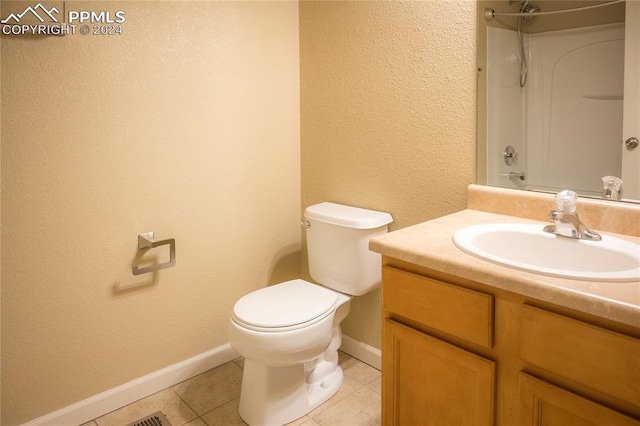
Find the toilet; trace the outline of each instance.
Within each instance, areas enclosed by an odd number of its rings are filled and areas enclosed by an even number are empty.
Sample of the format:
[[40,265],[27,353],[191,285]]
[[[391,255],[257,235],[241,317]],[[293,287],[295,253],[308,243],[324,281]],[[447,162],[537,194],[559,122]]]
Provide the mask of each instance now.
[[324,202],[307,207],[304,213],[310,276],[316,283],[296,279],[260,289],[244,296],[235,304],[229,326],[230,345],[245,359],[239,410],[241,418],[251,426],[287,424],[303,416],[327,400],[339,389],[343,379],[342,369],[338,365],[338,350],[341,344],[340,322],[348,315],[351,297],[366,294],[381,284],[381,256],[368,250],[368,244],[372,237],[385,233],[393,218],[387,213]]

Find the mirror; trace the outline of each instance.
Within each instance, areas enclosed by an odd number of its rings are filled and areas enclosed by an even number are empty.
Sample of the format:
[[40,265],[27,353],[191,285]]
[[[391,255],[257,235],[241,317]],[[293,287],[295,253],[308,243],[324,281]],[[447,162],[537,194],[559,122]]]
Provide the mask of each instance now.
[[[623,154],[623,123],[625,55],[625,2],[573,12],[530,16],[530,12],[550,12],[600,4],[609,1],[555,0],[478,0],[478,183],[502,187],[555,192],[564,189],[572,189],[584,196],[603,197],[604,176],[623,177]],[[626,186],[623,182],[622,198],[636,200],[640,197],[633,188],[625,193]],[[527,17],[507,16],[502,13],[528,13]],[[489,20],[485,16],[487,8],[495,12]]]

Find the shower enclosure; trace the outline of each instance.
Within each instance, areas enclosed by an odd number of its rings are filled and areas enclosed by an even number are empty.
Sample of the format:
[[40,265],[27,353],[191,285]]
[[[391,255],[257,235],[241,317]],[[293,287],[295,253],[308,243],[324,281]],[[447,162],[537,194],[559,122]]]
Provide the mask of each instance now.
[[[503,187],[556,191],[565,188],[572,188],[583,194],[601,196],[603,187],[602,178],[609,175],[624,178],[624,198],[640,199],[640,150],[626,149],[624,141],[640,134],[640,29],[640,2],[609,1],[607,5],[591,2],[507,1],[480,1],[479,89],[478,182]],[[561,10],[586,4],[589,11]]]
[[[488,118],[489,164],[488,183],[494,185],[543,189],[572,188],[586,194],[599,195],[602,191],[602,176],[621,176],[621,148],[623,116],[624,50],[624,24],[620,23],[543,33],[523,34],[523,48],[521,48],[517,31],[488,27]],[[518,155],[518,160],[509,167],[504,160],[504,148],[510,144]],[[525,172],[525,180],[510,178],[508,172]],[[520,57],[521,49],[526,55],[524,62]]]

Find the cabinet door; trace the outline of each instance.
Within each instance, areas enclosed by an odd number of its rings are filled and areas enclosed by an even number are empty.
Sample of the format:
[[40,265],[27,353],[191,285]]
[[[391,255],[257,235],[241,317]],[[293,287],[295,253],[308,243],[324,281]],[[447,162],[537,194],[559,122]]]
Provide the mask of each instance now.
[[383,360],[383,424],[388,425],[449,425],[493,425],[495,363],[472,353],[390,320],[386,319],[384,323]]
[[520,424],[524,426],[563,426],[567,425],[578,426],[598,426],[602,425],[613,426],[639,426],[640,422],[560,388],[521,372],[519,385],[520,391]]

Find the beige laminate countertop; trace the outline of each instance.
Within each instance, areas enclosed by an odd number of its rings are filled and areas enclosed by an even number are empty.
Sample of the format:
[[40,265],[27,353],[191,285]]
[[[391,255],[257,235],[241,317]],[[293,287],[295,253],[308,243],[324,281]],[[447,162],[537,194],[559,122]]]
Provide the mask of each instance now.
[[[384,255],[487,285],[531,298],[561,306],[636,327],[640,327],[640,281],[630,282],[598,282],[559,278],[532,273],[503,266],[480,259],[464,252],[455,246],[452,239],[455,231],[466,226],[484,223],[539,223],[543,225],[549,223],[530,219],[526,219],[483,211],[468,209],[373,238],[370,243],[370,250]],[[597,229],[601,233],[611,235],[640,244],[640,237],[603,232]]]

